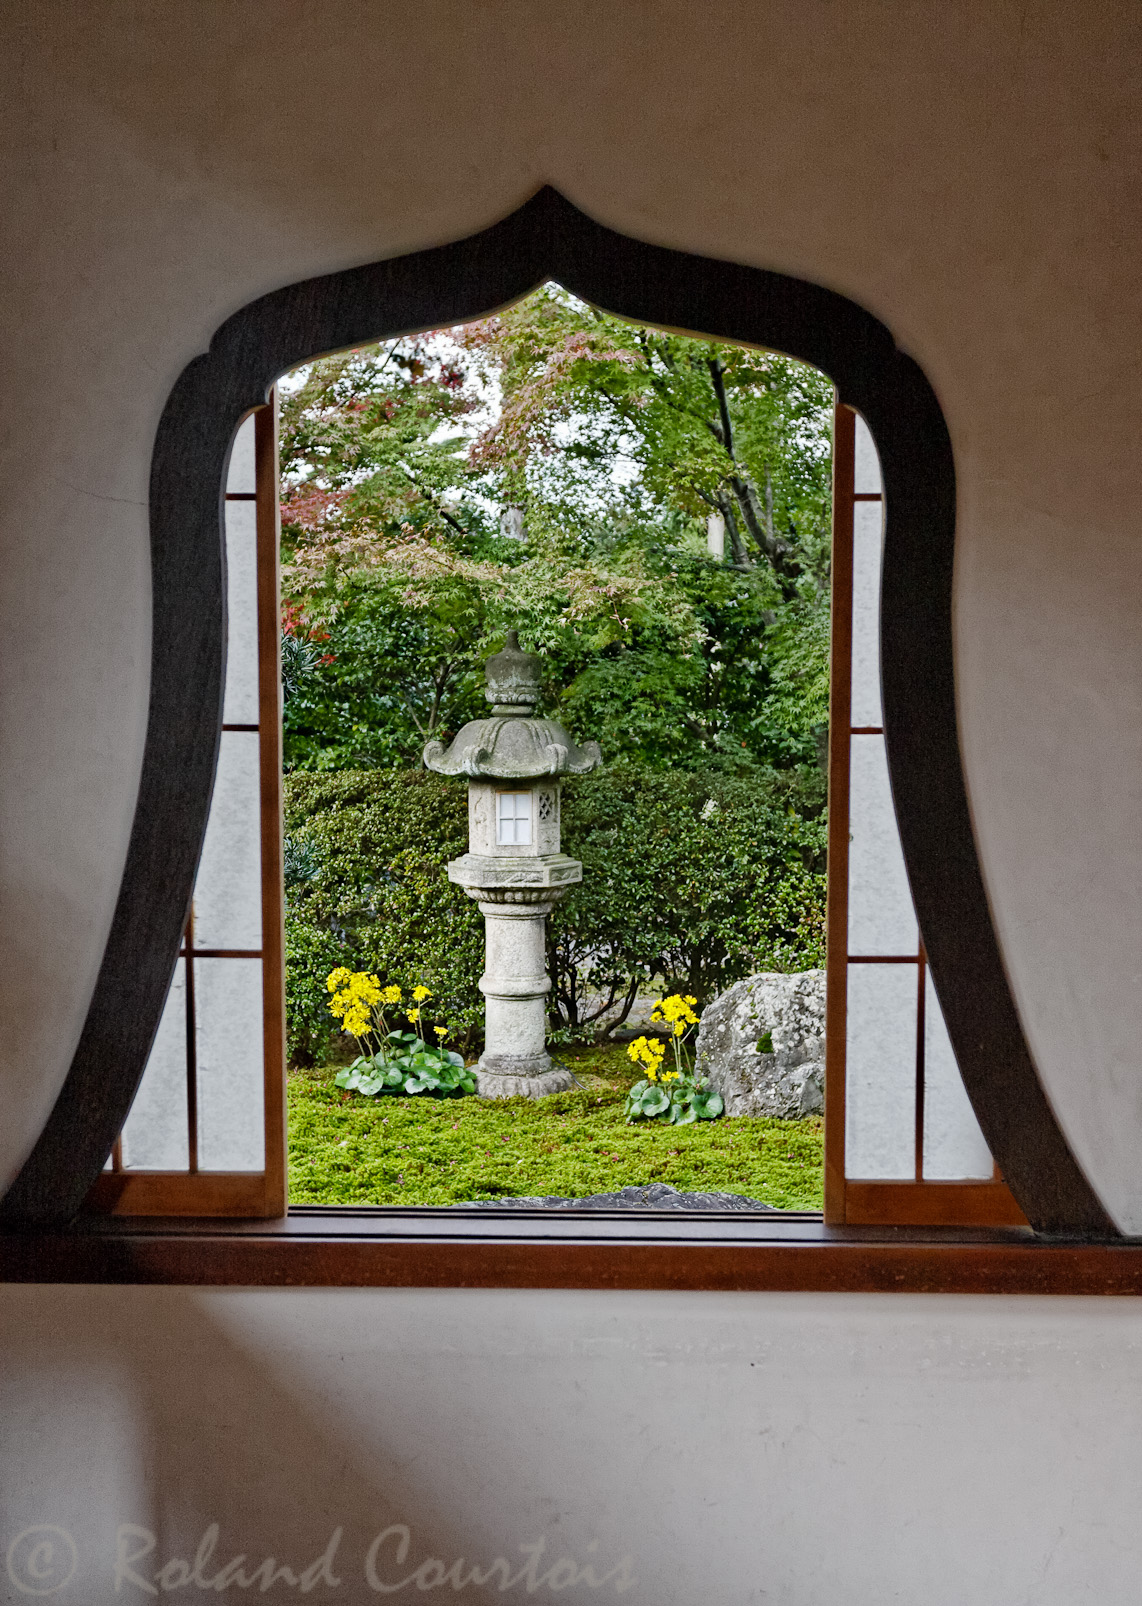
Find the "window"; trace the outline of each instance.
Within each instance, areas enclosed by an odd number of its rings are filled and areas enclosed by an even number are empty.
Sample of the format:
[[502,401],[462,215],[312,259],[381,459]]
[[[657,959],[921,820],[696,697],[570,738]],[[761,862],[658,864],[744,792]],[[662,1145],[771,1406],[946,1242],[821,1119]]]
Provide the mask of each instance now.
[[497,843],[501,845],[531,845],[531,792],[509,792],[499,791],[497,795]]
[[[855,303],[803,281],[650,246],[612,234],[545,188],[510,218],[468,241],[281,289],[236,313],[173,389],[156,435],[151,480],[153,591],[152,698],[137,809],[118,902],[84,1030],[56,1106],[2,1209],[25,1225],[68,1221],[90,1189],[120,1210],[172,1207],[176,1194],[200,1214],[274,1213],[284,1201],[280,1028],[280,905],[267,917],[281,875],[276,810],[265,776],[278,671],[260,650],[258,719],[225,719],[258,742],[262,936],[222,934],[222,914],[239,883],[223,877],[176,951],[209,811],[216,749],[223,598],[218,581],[219,475],[242,415],[261,407],[276,376],[320,352],[481,315],[554,276],[580,298],[636,320],[785,351],[831,375],[843,399],[863,411],[882,449],[890,518],[884,572],[885,724],[896,808],[925,945],[848,949],[847,899],[859,903],[858,869],[866,847],[854,842],[851,873],[833,883],[829,922],[847,939],[829,958],[845,972],[830,989],[830,1011],[867,1008],[875,986],[891,989],[913,1025],[911,1061],[900,1027],[893,1060],[905,1113],[891,1161],[866,1177],[868,1094],[858,1062],[845,1064],[857,1101],[850,1148],[835,1077],[830,1079],[830,1197],[841,1221],[963,1219],[912,1213],[925,1189],[995,1190],[986,1177],[937,1175],[941,1045],[927,969],[935,973],[961,1071],[994,1153],[1036,1229],[1113,1239],[1117,1232],[1073,1156],[1035,1073],[1002,965],[975,849],[957,742],[951,624],[955,489],[950,443],[938,403],[920,368],[895,348],[890,332]],[[213,1146],[211,1018],[224,1007],[226,973],[213,964],[261,966],[266,1046],[264,1069],[266,1146],[233,1170],[234,1158]],[[179,1018],[186,1038],[185,1172],[146,1172],[131,1165],[130,1112],[160,1016],[175,1066]],[[876,719],[855,700],[847,722],[834,720],[832,781],[867,799],[884,790]],[[254,494],[259,540],[275,544],[261,471]],[[255,425],[260,468],[273,450],[272,423]],[[182,979],[169,1024],[162,1008],[176,963]],[[903,1138],[911,1108],[911,1177],[884,1174],[908,1168]],[[120,1130],[125,1147],[102,1177],[99,1172]],[[859,664],[837,664],[860,698]],[[850,512],[874,496],[853,481]],[[158,1143],[177,1145],[173,1124]]]
[[834,433],[833,563],[829,781],[829,866],[826,1070],[826,1220],[840,1223],[1019,1224],[1025,1219],[998,1173],[965,1091],[929,971],[907,876],[889,783],[880,674],[880,604],[884,525],[883,485],[876,446],[865,421],[843,404],[836,409]]
[[[245,422],[236,440],[226,491],[227,664],[219,765],[191,912],[164,1014],[138,1095],[94,1198],[122,1213],[201,1213],[207,1204],[226,1213],[272,1214],[286,1205],[280,1149],[283,1022],[280,942],[263,946],[263,930],[280,931],[282,913],[276,767],[280,750],[279,702],[269,678],[277,673],[276,441],[272,408]],[[831,705],[827,1218],[832,1222],[1017,1223],[1023,1219],[996,1169],[959,1077],[920,939],[892,805],[885,751],[879,665],[879,604],[884,505],[878,457],[869,428],[849,408],[838,406],[835,418]],[[503,789],[495,792],[496,844],[507,849],[532,846],[532,791]],[[555,812],[552,792],[537,794],[541,823]],[[268,1142],[275,1142],[274,1165],[266,1165]]]
[[280,815],[281,747],[278,574],[277,456],[275,412],[271,405],[250,416],[237,432],[225,490],[226,668],[218,764],[203,850],[173,980],[137,1095],[91,1201],[95,1207],[125,1214],[279,1215],[286,1207],[282,862]]

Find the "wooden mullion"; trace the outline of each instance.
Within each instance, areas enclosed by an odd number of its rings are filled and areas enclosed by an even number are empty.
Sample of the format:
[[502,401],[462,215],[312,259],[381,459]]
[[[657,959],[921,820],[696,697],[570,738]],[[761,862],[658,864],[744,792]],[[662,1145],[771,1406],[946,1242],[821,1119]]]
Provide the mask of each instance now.
[[926,983],[927,967],[922,940],[919,944],[917,975],[917,1010],[915,1088],[914,1139],[914,1175],[916,1183],[923,1184],[926,1057]]
[[885,1181],[848,1178],[846,1182],[846,1225],[925,1226],[959,1227],[976,1226],[1024,1226],[1027,1222],[1005,1183],[987,1179],[955,1181]]
[[[240,949],[202,948],[195,947],[194,952],[195,959],[264,959],[264,950]],[[179,956],[185,955],[185,950],[181,950]]]
[[213,1217],[262,1217],[273,1214],[265,1209],[266,1189],[263,1172],[155,1171],[126,1169],[118,1172],[105,1170],[86,1199],[86,1208],[96,1213],[131,1216]]
[[262,871],[262,970],[264,1061],[265,1168],[262,1215],[283,1215],[287,1206],[287,1161],[284,962],[284,899],[282,785],[282,703],[280,657],[280,539],[278,437],[278,396],[275,388],[269,405],[255,414],[255,458],[258,618],[260,804]]
[[853,554],[853,496],[855,469],[855,413],[837,400],[834,407],[833,460],[830,687],[829,720],[826,946],[826,1038],[824,1210],[827,1223],[843,1223],[846,1219],[845,1143],[850,747]]
[[197,1076],[197,1027],[195,1003],[195,983],[194,914],[193,905],[185,929],[183,950],[186,1050],[186,1077],[188,1156],[188,1174],[196,1174],[198,1167],[198,1099]]

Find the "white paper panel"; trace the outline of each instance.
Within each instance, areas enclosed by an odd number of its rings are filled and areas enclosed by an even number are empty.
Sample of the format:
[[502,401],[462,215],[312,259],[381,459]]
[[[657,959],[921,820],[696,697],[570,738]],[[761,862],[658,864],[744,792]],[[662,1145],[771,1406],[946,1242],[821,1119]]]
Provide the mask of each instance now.
[[199,1170],[261,1171],[265,1164],[262,993],[262,968],[260,960],[195,960]]
[[256,541],[256,517],[254,503],[226,503],[227,609],[227,660],[223,723],[254,724],[258,722],[257,562]]
[[123,1166],[139,1169],[184,1171],[189,1163],[187,1113],[185,961],[178,962],[152,1050],[122,1134]]
[[854,510],[851,726],[883,726],[880,675],[880,591],[882,548],[882,508],[880,503],[856,503]]
[[232,449],[226,485],[227,493],[254,493],[256,488],[255,473],[255,416],[251,414],[239,428]]
[[849,953],[907,955],[917,952],[918,930],[906,874],[889,785],[884,739],[880,736],[851,737],[849,903]]
[[254,732],[222,732],[217,773],[202,857],[194,893],[194,939],[196,948],[259,949],[261,945],[261,898],[259,768],[259,735]]
[[990,1178],[993,1170],[992,1156],[973,1112],[961,1079],[930,974],[926,986],[925,1018],[924,1179],[955,1180],[970,1178]]
[[856,493],[878,493],[882,491],[882,481],[878,456],[871,432],[859,414],[856,419],[855,439],[854,488]]
[[917,971],[915,965],[855,964],[848,966],[848,1010],[846,1064],[846,1176],[861,1180],[912,1180],[915,1168],[915,1094],[917,1019]]

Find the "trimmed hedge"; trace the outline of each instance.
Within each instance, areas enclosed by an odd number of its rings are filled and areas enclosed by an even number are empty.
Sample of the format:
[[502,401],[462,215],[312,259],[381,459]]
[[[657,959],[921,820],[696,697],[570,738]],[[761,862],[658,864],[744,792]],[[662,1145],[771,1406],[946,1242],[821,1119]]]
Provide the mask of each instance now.
[[[745,779],[714,772],[663,771],[616,765],[566,784],[563,796],[563,848],[584,862],[584,884],[570,893],[547,922],[553,1027],[578,1034],[600,1019],[600,1002],[611,999],[607,1022],[655,978],[702,1001],[756,970],[800,970],[822,963],[825,886],[824,782],[817,769],[761,770]],[[473,1048],[482,1025],[483,921],[475,904],[446,879],[445,864],[467,849],[466,785],[424,771],[372,771],[326,773],[296,772],[286,777],[287,881],[287,998],[291,1058],[309,1064],[325,1054],[332,1028],[324,977],[337,965],[377,972],[383,985],[424,982],[434,993],[425,1015],[448,1028],[455,1043]]]

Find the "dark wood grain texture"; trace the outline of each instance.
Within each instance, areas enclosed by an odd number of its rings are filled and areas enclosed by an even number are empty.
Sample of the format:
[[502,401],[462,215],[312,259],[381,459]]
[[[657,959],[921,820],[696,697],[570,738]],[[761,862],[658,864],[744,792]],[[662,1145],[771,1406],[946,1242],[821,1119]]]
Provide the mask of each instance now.
[[369,1221],[369,1212],[325,1226],[290,1218],[284,1231],[175,1223],[122,1231],[107,1223],[98,1232],[0,1234],[0,1278],[15,1282],[146,1284],[204,1286],[473,1288],[823,1292],[906,1294],[1142,1295],[1142,1245],[1047,1242],[1019,1230],[956,1233],[878,1228],[832,1230],[805,1218],[771,1222],[733,1218],[697,1220],[498,1221],[493,1235],[476,1219],[458,1223],[445,1212],[421,1211],[413,1222]]
[[245,414],[264,403],[277,376],[316,354],[488,314],[552,277],[587,301],[636,320],[780,350],[819,367],[869,423],[881,454],[887,517],[883,615],[885,721],[890,771],[908,869],[932,974],[970,1097],[995,1157],[1028,1219],[1043,1231],[1112,1236],[1112,1226],[1075,1161],[1038,1082],[1002,967],[972,834],[959,753],[953,681],[951,582],[955,526],[955,478],[949,438],[936,398],[917,365],[896,349],[888,329],[856,304],[823,287],[755,268],[688,255],[619,236],[590,220],[548,188],[502,223],[455,244],[306,281],[261,297],[232,316],[180,377],[159,423],[152,463],[151,510],[154,611],[150,712],[138,802],[118,903],[81,1042],[44,1132],[0,1209],[7,1218],[44,1225],[73,1217],[103,1166],[137,1089],[169,986],[202,844],[216,761],[223,684],[224,606],[222,495],[232,437]]
[[853,547],[853,497],[856,418],[851,409],[838,401],[834,408],[832,482],[832,538],[829,725],[828,732],[828,894],[826,912],[826,960],[824,1212],[827,1221],[840,1224],[846,1220],[847,977],[850,788]]

